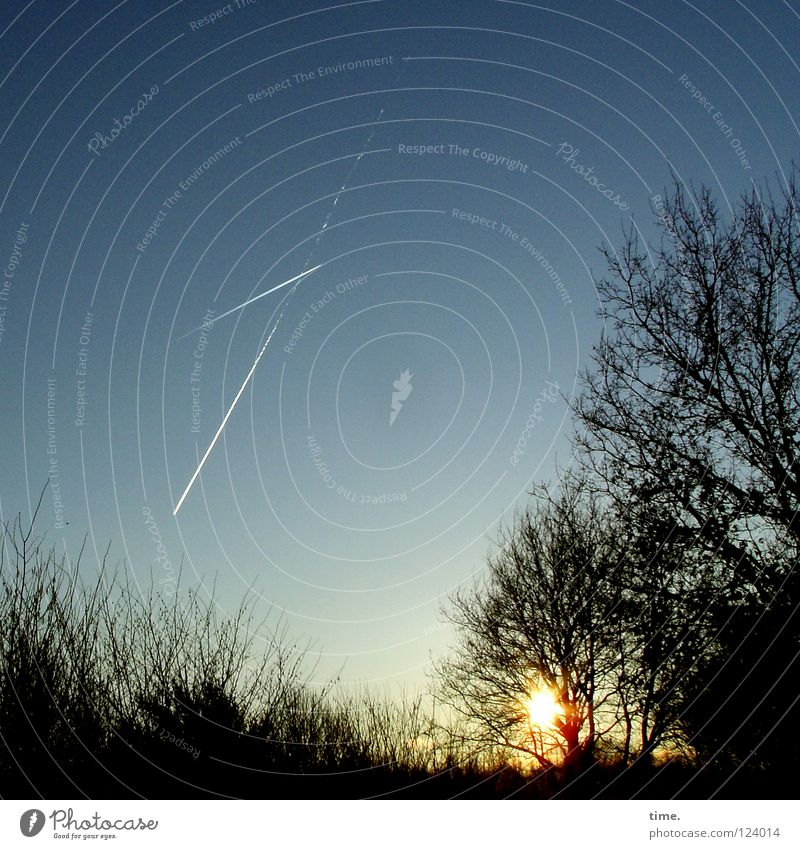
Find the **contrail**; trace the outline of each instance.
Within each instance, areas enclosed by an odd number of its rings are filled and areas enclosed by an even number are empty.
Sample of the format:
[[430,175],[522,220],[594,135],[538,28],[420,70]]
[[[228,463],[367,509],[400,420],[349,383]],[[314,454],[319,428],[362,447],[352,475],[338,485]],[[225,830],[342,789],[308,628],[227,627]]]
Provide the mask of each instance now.
[[319,265],[273,287],[269,290],[258,295],[216,317],[192,330],[178,337],[176,342],[196,332],[206,325],[210,325],[235,312],[242,309],[252,303],[286,286],[319,269],[323,265]]
[[297,281],[277,319],[266,341],[257,356],[241,387],[234,398],[211,442],[173,511],[173,517],[177,514],[215,445],[234,409],[256,369],[259,362],[266,350],[283,316],[288,301],[299,283],[301,278],[322,266],[317,267],[301,274],[286,283]]

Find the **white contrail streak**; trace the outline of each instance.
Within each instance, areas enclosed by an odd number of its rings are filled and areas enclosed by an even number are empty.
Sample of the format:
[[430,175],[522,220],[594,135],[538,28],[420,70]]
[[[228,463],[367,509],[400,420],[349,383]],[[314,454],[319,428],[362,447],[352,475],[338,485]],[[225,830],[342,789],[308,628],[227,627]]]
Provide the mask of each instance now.
[[[294,282],[299,280],[303,277],[312,273],[323,266],[319,265],[275,286],[269,290],[258,295],[210,320],[207,324],[211,325],[225,317],[274,292]],[[178,337],[176,342],[200,330],[206,325],[204,324]]]
[[[234,409],[256,369],[259,362],[266,350],[282,318],[286,305],[280,313],[266,341],[257,356],[241,387],[234,398],[211,442],[173,511],[173,517],[177,514],[214,447]],[[304,276],[322,267],[318,266],[286,282],[299,281]]]

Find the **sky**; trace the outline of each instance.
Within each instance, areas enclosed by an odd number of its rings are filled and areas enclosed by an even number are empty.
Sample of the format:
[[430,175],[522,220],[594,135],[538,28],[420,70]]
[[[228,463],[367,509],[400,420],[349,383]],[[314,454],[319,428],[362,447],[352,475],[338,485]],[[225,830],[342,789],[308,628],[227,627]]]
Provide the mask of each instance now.
[[[499,529],[528,499],[531,488],[573,463],[571,406],[603,328],[595,282],[607,273],[600,247],[619,248],[627,228],[658,240],[656,205],[673,183],[710,187],[727,215],[743,191],[786,183],[798,151],[800,4],[788,0],[675,2],[354,2],[32,2],[5,2],[0,10],[0,393],[5,450],[0,454],[0,514],[29,518],[46,485],[38,526],[71,564],[86,537],[81,569],[90,579],[105,556],[142,586],[152,579],[166,596],[181,582],[213,592],[223,615],[249,592],[311,652],[315,681],[339,675],[343,685],[423,689],[430,665],[454,640],[441,612],[451,594],[480,577]],[[196,481],[175,515],[175,507],[268,338],[267,346]],[[295,286],[280,284],[315,268]]]

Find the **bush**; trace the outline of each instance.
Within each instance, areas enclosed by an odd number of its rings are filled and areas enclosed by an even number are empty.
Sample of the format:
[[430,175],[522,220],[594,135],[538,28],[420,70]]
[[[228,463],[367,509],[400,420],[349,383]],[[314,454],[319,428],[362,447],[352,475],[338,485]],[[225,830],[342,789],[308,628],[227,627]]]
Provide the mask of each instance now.
[[304,648],[289,642],[286,625],[254,621],[254,595],[247,596],[233,616],[221,617],[213,597],[204,600],[196,590],[180,589],[168,598],[151,586],[144,592],[104,566],[91,582],[80,579],[80,555],[73,564],[18,520],[4,531],[0,546],[0,795],[6,798],[59,797],[119,798],[372,796],[402,791],[424,796],[433,793],[450,795],[475,779],[475,764],[460,768],[446,738],[417,700],[392,701],[367,691],[356,697],[336,696],[334,682],[323,688],[310,686]]

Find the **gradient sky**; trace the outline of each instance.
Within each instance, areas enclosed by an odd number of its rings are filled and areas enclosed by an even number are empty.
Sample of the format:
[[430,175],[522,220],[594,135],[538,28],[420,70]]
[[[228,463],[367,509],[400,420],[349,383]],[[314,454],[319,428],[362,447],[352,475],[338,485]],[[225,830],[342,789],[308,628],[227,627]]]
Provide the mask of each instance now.
[[[83,569],[92,574],[110,542],[110,559],[168,591],[182,559],[185,582],[215,584],[222,609],[233,607],[249,586],[319,653],[318,676],[423,687],[426,666],[452,639],[438,612],[449,594],[480,571],[500,522],[526,501],[526,491],[571,461],[569,402],[601,329],[594,281],[605,272],[599,245],[620,245],[623,229],[634,224],[649,239],[657,233],[652,201],[672,180],[711,186],[724,209],[753,184],[784,182],[798,149],[798,2],[567,2],[548,5],[523,2],[231,2],[32,2],[5,2],[0,10],[2,102],[0,241],[0,389],[5,449],[0,460],[2,519],[29,513],[50,477],[39,524],[53,544],[73,556],[88,533]],[[280,313],[276,334],[178,517],[172,510]],[[288,300],[285,287],[200,331],[201,323],[318,264]],[[393,384],[408,368],[411,388],[391,425]]]

